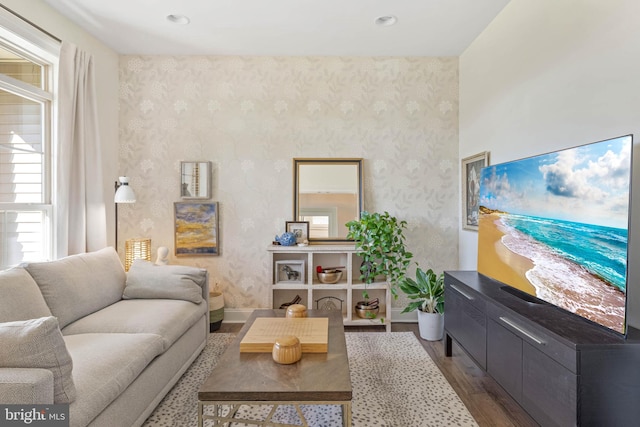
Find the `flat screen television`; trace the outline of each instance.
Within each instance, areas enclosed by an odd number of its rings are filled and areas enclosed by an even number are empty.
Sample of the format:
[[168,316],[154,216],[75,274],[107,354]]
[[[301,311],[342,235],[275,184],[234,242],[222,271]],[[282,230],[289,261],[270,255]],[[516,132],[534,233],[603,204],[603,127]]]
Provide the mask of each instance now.
[[628,135],[542,155],[485,167],[481,170],[479,200],[478,269],[480,273],[621,334],[626,333],[626,302],[632,154],[632,136]]

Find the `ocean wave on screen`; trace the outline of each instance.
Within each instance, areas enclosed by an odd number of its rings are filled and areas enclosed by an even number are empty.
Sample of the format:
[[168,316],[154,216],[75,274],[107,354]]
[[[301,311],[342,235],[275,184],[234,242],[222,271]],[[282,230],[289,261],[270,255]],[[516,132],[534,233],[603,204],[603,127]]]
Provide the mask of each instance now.
[[509,226],[543,244],[556,255],[581,266],[589,272],[623,291],[626,289],[627,259],[627,250],[628,230],[545,218],[517,215],[505,215],[503,219],[505,225]]
[[572,312],[616,330],[620,331],[624,323],[625,313],[625,294],[599,278],[580,265],[557,254],[551,248],[544,244],[510,226],[506,218],[501,218],[498,225],[501,231],[505,233],[501,240],[503,245],[511,251],[532,261],[534,267],[526,272],[526,278],[535,289],[537,297]]

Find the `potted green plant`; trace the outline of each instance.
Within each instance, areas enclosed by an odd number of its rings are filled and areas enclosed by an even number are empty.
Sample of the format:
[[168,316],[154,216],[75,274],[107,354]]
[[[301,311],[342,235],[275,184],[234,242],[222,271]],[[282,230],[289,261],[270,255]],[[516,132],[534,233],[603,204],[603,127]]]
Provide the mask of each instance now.
[[419,330],[421,338],[431,341],[436,341],[441,339],[443,335],[444,319],[444,274],[437,275],[431,268],[425,272],[417,266],[415,280],[409,277],[405,277],[403,281],[398,285],[411,301],[401,313],[407,313],[418,309],[418,318]]
[[[355,240],[356,254],[363,259],[360,278],[365,284],[363,295],[365,302],[369,300],[369,296],[366,287],[374,281],[377,276],[384,276],[395,299],[397,299],[397,293],[396,286],[403,281],[408,267],[414,255],[406,249],[404,231],[406,227],[406,221],[401,221],[387,212],[382,213],[370,213],[363,210],[359,220],[350,221],[346,225],[349,231],[346,238]],[[360,309],[362,305],[359,301]]]

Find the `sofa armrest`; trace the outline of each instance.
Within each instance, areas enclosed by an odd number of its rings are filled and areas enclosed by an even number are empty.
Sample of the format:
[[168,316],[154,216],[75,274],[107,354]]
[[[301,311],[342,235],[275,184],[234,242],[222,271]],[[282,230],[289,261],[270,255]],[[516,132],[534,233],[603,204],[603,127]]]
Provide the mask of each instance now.
[[207,270],[206,275],[206,277],[204,281],[201,286],[202,286],[202,294],[203,298],[207,303],[208,306],[210,288],[209,290],[209,274]]
[[54,375],[50,370],[37,368],[0,368],[0,404],[54,404]]

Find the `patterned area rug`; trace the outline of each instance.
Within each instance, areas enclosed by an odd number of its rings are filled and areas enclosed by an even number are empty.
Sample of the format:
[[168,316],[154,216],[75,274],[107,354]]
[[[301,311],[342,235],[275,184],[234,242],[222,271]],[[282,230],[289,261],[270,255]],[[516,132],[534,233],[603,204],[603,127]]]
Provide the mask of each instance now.
[[[478,426],[467,409],[415,337],[412,332],[346,332],[346,338],[353,390],[352,413],[352,423],[354,427],[411,427]],[[234,338],[233,334],[215,333],[201,354],[147,420],[143,426],[166,427],[197,427],[197,394],[199,387],[209,374],[228,345]],[[330,427],[342,425],[340,407],[336,405],[311,405],[300,407],[310,427]],[[302,424],[293,406],[281,406],[273,420],[281,423]],[[252,418],[265,416],[270,408],[263,406],[243,406],[238,413],[239,416]],[[234,422],[233,427],[246,426]]]

